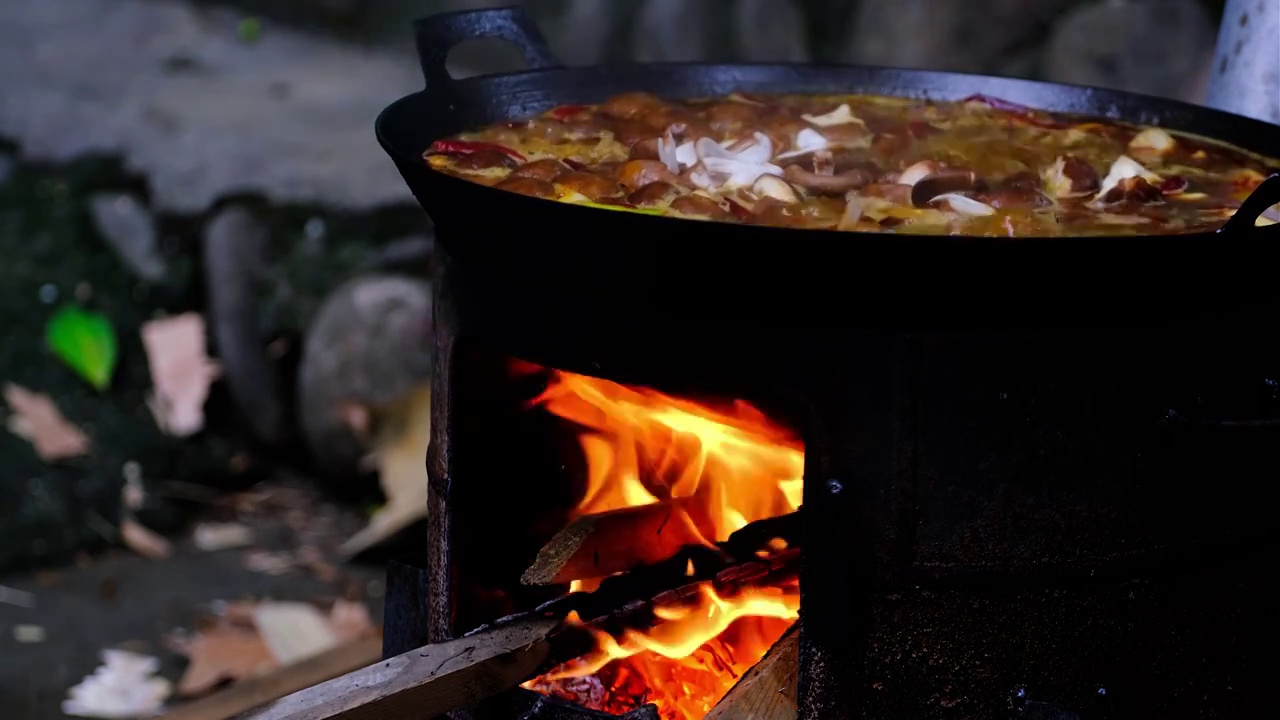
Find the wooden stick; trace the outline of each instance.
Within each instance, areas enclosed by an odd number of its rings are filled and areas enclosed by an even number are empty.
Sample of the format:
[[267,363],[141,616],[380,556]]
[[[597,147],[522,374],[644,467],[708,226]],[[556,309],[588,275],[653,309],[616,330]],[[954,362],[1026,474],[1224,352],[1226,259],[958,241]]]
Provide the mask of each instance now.
[[292,694],[243,716],[239,720],[405,720],[427,718],[475,705],[489,696],[514,688],[535,674],[552,658],[552,636],[560,623],[554,619],[534,617],[499,626],[447,642],[426,646]]
[[663,502],[580,517],[555,536],[540,550],[534,563],[521,577],[525,585],[544,585],[604,577],[669,558],[687,545],[701,544],[703,540],[689,514],[694,502],[688,497]]
[[381,637],[373,636],[342,645],[301,661],[259,676],[245,679],[211,695],[176,707],[163,715],[161,720],[222,720],[366,666],[381,659]]
[[796,720],[798,713],[799,623],[796,623],[776,642],[764,658],[749,670],[706,716],[704,720]]

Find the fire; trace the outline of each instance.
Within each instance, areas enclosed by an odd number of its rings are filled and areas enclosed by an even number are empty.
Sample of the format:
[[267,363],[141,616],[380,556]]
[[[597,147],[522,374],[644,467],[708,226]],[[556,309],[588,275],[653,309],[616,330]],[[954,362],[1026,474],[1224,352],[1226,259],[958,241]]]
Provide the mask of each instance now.
[[[731,533],[753,522],[795,511],[802,502],[804,448],[791,432],[769,421],[759,410],[740,400],[727,408],[713,408],[651,390],[558,371],[536,402],[552,413],[583,426],[579,439],[587,464],[586,490],[574,513],[579,516],[678,499],[683,523],[696,529],[696,540],[708,544],[726,540]],[[781,586],[743,588],[721,596],[709,583],[701,586],[695,603],[654,609],[659,622],[644,630],[626,630],[619,639],[596,629],[597,651],[526,685],[608,711],[620,712],[648,701],[656,704],[666,720],[700,720],[749,667],[755,664],[798,616],[799,586],[790,580]],[[572,589],[595,589],[600,580],[583,578]]]

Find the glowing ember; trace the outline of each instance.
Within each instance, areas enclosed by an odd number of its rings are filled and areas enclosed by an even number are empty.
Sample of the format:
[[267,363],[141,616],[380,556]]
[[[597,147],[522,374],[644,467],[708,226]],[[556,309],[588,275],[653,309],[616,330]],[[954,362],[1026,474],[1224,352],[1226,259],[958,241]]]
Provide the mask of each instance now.
[[[791,433],[770,422],[760,411],[741,401],[726,409],[715,409],[646,389],[629,387],[586,376],[557,372],[538,402],[549,411],[584,427],[579,440],[587,461],[587,487],[575,514],[586,515],[680,498],[681,522],[696,529],[696,538],[705,543],[718,542],[752,522],[793,512],[801,505],[804,449]],[[657,624],[643,631],[627,630],[619,639],[592,628],[599,644],[595,652],[532,681],[525,686],[615,714],[653,701],[667,720],[700,720],[749,667],[757,663],[797,617],[800,593],[794,580],[780,586],[743,588],[723,597],[705,583],[693,604],[656,608]],[[576,580],[573,589],[595,589],[600,579]],[[771,548],[782,550],[786,544],[777,541]]]

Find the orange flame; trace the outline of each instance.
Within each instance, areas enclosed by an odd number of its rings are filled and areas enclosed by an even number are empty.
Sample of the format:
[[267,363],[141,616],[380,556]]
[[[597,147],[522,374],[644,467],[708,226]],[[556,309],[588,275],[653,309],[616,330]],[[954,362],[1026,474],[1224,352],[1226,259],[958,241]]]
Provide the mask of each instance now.
[[[803,484],[803,447],[790,432],[769,421],[759,410],[740,400],[727,409],[715,409],[647,389],[631,387],[585,376],[556,371],[547,390],[536,401],[552,413],[583,426],[579,439],[587,464],[586,490],[574,513],[579,516],[680,499],[673,511],[685,513],[683,524],[696,529],[696,541],[708,544],[726,540],[731,533],[753,522],[792,512],[800,507]],[[595,629],[597,651],[525,685],[530,688],[563,696],[605,711],[621,712],[644,702],[654,702],[666,720],[693,720],[704,716],[747,668],[756,663],[797,617],[799,601],[798,585],[792,580],[779,587],[744,588],[722,598],[708,583],[701,586],[696,604],[657,608],[658,623],[646,631],[628,630],[618,639]],[[573,589],[595,589],[600,579],[574,581]],[[593,682],[589,699],[575,682]]]

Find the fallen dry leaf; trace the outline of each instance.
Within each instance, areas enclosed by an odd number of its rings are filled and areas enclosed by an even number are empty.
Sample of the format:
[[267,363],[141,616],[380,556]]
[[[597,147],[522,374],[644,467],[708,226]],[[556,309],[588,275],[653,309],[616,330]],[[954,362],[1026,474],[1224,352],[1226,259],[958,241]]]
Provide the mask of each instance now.
[[260,635],[279,665],[285,666],[316,655],[339,645],[340,639],[326,616],[316,606],[303,602],[261,602],[254,611],[254,623]]
[[119,529],[120,539],[124,545],[138,554],[151,559],[163,559],[169,557],[172,552],[171,544],[166,539],[129,517],[124,517],[121,522]]
[[254,539],[253,530],[247,526],[239,523],[201,523],[193,530],[193,541],[198,549],[209,552],[244,547],[253,543]]
[[90,440],[79,428],[66,420],[50,397],[13,383],[6,383],[3,392],[4,399],[11,411],[7,424],[10,431],[31,443],[39,458],[46,462],[54,462],[87,454],[90,448]]
[[221,375],[221,367],[207,356],[204,318],[198,313],[191,312],[143,323],[140,332],[152,379],[153,391],[149,404],[161,431],[173,436],[184,437],[198,432],[204,425],[204,406],[211,383]]
[[367,608],[364,603],[339,599],[333,604],[328,617],[328,621],[335,634],[341,642],[349,642],[369,636],[374,635],[377,631],[371,619]]
[[284,551],[276,552],[261,550],[254,550],[245,553],[242,559],[242,566],[250,571],[271,575],[281,575],[296,571],[298,567],[297,559],[292,553]]
[[428,479],[426,471],[426,455],[431,425],[431,392],[429,384],[422,384],[411,391],[401,401],[382,411],[373,454],[379,473],[379,483],[388,502],[373,514],[368,524],[340,546],[339,555],[350,558],[380,543],[426,515]]
[[172,685],[165,678],[155,677],[160,664],[157,658],[120,650],[104,650],[101,654],[103,665],[80,683],[69,690],[69,696],[62,704],[62,713],[73,716],[116,719],[146,717],[157,714],[172,691]]
[[177,687],[178,694],[185,697],[202,694],[227,681],[233,681],[262,674],[276,668],[278,664],[262,637],[257,632],[226,625],[219,625],[196,633],[188,639],[170,642],[171,647],[188,658],[189,664],[179,681]]

